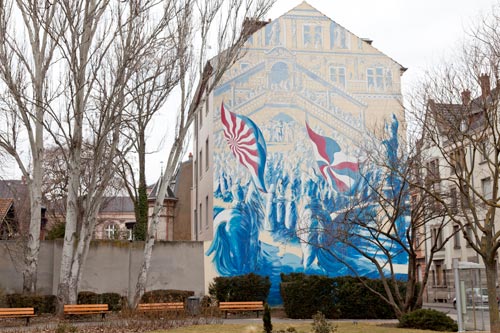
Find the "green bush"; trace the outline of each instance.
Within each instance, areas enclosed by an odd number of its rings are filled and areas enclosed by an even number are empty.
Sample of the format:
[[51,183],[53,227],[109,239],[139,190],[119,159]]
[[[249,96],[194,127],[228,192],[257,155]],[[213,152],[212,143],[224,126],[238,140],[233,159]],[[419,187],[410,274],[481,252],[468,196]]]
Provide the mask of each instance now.
[[455,321],[443,313],[435,310],[429,309],[419,309],[404,315],[402,317],[398,326],[402,328],[410,328],[423,329],[438,331],[449,331],[454,332],[458,330],[458,327]]
[[77,300],[77,304],[98,304],[102,303],[100,301],[99,294],[89,291],[82,291],[78,293]]
[[121,295],[117,293],[106,293],[100,294],[88,291],[83,291],[78,293],[77,304],[108,304],[110,311],[120,311],[124,303],[123,299]]
[[261,301],[265,302],[269,294],[271,284],[269,278],[250,273],[251,274],[229,277],[216,277],[213,282],[209,284],[209,294],[220,302],[223,301]]
[[53,295],[44,295],[22,294],[11,294],[6,296],[6,302],[8,306],[12,308],[27,307],[33,307],[36,314],[49,313],[54,314],[56,311],[57,298]]
[[306,275],[302,273],[293,273],[289,275],[281,275],[282,281],[280,288],[282,298],[285,312],[289,318],[298,319],[309,319],[319,311],[323,313],[328,318],[338,318],[339,312],[335,300],[335,289],[333,283],[333,279],[324,276],[314,275]]
[[317,312],[312,318],[313,318],[312,331],[314,333],[333,333],[337,331],[337,327],[327,321],[325,317],[321,312]]
[[[314,275],[306,275],[302,273],[293,273],[288,275],[281,274],[282,282],[280,288],[286,314],[291,318],[309,319],[318,311],[324,314],[326,318],[333,319],[337,318],[358,319],[383,319],[396,318],[392,307],[383,301],[375,294],[363,285],[358,278],[348,276],[332,278]],[[384,294],[385,292],[381,281],[372,279],[363,278],[364,282],[373,289]],[[404,296],[404,282],[400,282],[400,291]]]
[[109,310],[112,311],[120,311],[122,308],[123,300],[120,294],[116,293],[103,293],[101,294],[100,295],[100,303],[109,305]]
[[[335,287],[336,300],[340,313],[341,318],[356,319],[392,319],[396,317],[392,308],[378,296],[368,289],[360,282],[359,278],[347,276],[342,277],[333,278],[333,283]],[[363,278],[364,282],[371,288],[384,295],[385,291],[381,280],[377,279],[371,279]],[[404,296],[404,288],[405,284],[401,281],[400,286],[400,291]]]
[[273,329],[273,326],[271,320],[271,311],[269,306],[266,302],[264,309],[263,320],[263,324],[264,332],[267,333],[272,333]]
[[64,222],[60,222],[55,224],[54,224],[48,232],[45,239],[50,240],[60,239],[64,238],[65,230],[65,224]]
[[141,299],[141,303],[152,303],[173,302],[185,302],[187,298],[194,295],[194,291],[174,290],[153,290],[151,291],[145,292]]

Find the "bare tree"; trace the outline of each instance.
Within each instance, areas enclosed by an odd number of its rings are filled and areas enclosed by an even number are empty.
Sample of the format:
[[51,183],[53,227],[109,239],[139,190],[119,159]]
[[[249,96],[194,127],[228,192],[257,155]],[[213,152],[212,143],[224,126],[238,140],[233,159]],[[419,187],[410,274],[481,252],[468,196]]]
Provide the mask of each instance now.
[[[55,19],[56,8],[46,1],[17,1],[1,0],[0,5],[0,75],[2,82],[0,95],[3,123],[0,133],[0,148],[13,157],[27,182],[29,191],[30,209],[30,220],[24,257],[23,286],[24,291],[36,292],[36,288],[41,220],[42,196],[41,192],[44,139],[44,119],[47,107],[54,98],[53,90],[50,85],[50,73],[54,63],[54,53],[59,38],[51,38],[48,32]],[[19,140],[23,135],[27,136],[29,147],[29,157],[23,155]],[[21,27],[17,22],[22,22]],[[26,158],[30,160],[28,165]]]
[[133,162],[134,158],[124,158],[119,169],[128,193],[134,204],[136,223],[134,227],[134,239],[139,240],[145,240],[147,231],[148,217],[148,209],[146,175],[147,138],[149,126],[154,116],[161,110],[165,108],[166,101],[173,89],[179,82],[179,69],[177,65],[179,59],[171,34],[176,32],[166,28],[165,34],[154,43],[138,62],[133,71],[132,79],[127,88],[130,101],[127,110],[127,115],[129,119],[125,135],[129,137],[134,144],[131,154],[138,160],[137,171]]
[[[178,87],[180,91],[179,108],[175,134],[164,172],[160,180],[159,190],[149,224],[144,251],[144,258],[139,273],[134,299],[129,301],[132,306],[136,306],[145,291],[157,226],[159,222],[159,214],[162,207],[168,185],[171,181],[180,162],[189,128],[198,111],[204,104],[209,95],[229,67],[244,54],[244,44],[249,36],[259,27],[257,23],[267,12],[275,0],[238,0],[234,1],[216,0],[212,1],[194,0],[177,1],[177,15],[174,20],[173,34],[179,61],[177,62],[180,78]],[[218,55],[207,62],[207,58],[210,47]],[[245,18],[248,24],[242,24]]]
[[[172,7],[168,2],[164,4],[159,0],[118,2],[104,1],[74,1],[69,0],[53,3],[59,9],[55,22],[50,28],[50,37],[58,40],[57,49],[61,85],[57,108],[50,108],[50,119],[47,124],[51,138],[60,151],[67,167],[66,222],[58,290],[59,304],[75,303],[83,267],[96,223],[96,217],[106,192],[120,162],[130,148],[133,141],[123,135],[124,126],[129,120],[125,110],[130,102],[129,89],[133,74],[141,59],[149,54],[151,47],[160,42],[163,32],[168,24]],[[82,185],[82,174],[89,176]],[[77,228],[79,219],[82,227]],[[87,144],[91,149],[84,149]]]
[[[435,253],[441,250],[446,243],[452,236],[427,239],[424,229],[429,221],[433,221],[439,237],[449,221],[445,219],[442,207],[438,205],[433,209],[429,209],[430,196],[414,185],[420,178],[414,173],[419,171],[420,149],[414,149],[412,156],[407,154],[407,144],[399,145],[403,135],[397,133],[398,123],[394,118],[392,123],[385,126],[385,132],[378,137],[374,135],[367,135],[366,143],[362,150],[364,156],[359,178],[355,186],[355,191],[347,197],[339,194],[333,199],[339,206],[337,211],[330,215],[321,213],[321,203],[316,210],[307,209],[301,214],[301,218],[312,219],[312,223],[298,223],[307,227],[296,231],[300,241],[318,250],[318,260],[326,269],[330,269],[328,262],[337,262],[344,266],[352,274],[369,290],[378,296],[392,308],[397,318],[422,306],[423,296],[431,265],[423,265],[422,282],[418,282],[419,260],[419,250],[423,248],[425,243],[431,243],[430,254],[424,261],[431,262]],[[368,284],[362,277],[367,275],[379,277],[385,291],[379,292]],[[402,276],[406,277],[404,291],[400,285]]]
[[[437,70],[428,73],[420,94],[421,109],[426,112],[415,117],[422,129],[423,147],[428,152],[428,159],[424,161],[427,177],[432,177],[437,185],[459,194],[458,212],[450,207],[444,198],[426,185],[421,188],[446,207],[447,218],[460,228],[468,244],[482,259],[485,265],[489,304],[491,332],[500,332],[500,322],[496,291],[498,281],[497,272],[497,252],[500,246],[500,237],[497,220],[500,197],[499,193],[500,185],[500,124],[498,115],[500,68],[500,8],[496,7],[490,16],[482,19],[476,28],[471,29],[470,38],[464,44],[458,59],[454,59]],[[491,89],[492,84],[497,86]]]

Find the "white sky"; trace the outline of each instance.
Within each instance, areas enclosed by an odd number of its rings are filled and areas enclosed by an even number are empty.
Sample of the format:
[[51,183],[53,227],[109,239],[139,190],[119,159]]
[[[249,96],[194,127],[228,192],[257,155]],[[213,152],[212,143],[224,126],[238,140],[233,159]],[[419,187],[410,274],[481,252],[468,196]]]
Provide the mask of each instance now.
[[[309,4],[359,37],[373,39],[373,46],[408,69],[402,77],[402,88],[403,92],[407,91],[417,80],[425,70],[443,62],[446,58],[451,56],[453,51],[465,36],[465,31],[476,23],[481,15],[490,13],[494,5],[500,5],[500,0],[344,0],[307,0]],[[159,152],[148,157],[148,182],[154,182],[160,175],[160,161],[166,161],[166,148]],[[302,0],[278,0],[266,17],[274,19],[282,15],[302,2]],[[187,152],[192,151],[192,146],[188,146]]]
[[[465,36],[465,31],[469,28],[479,19],[480,15],[489,13],[495,4],[500,5],[500,0],[351,0],[347,1],[335,0],[307,0],[309,4],[359,37],[373,39],[373,46],[408,69],[402,78],[403,93],[416,83],[418,77],[427,69],[442,63],[444,59],[451,56],[453,50]],[[154,182],[160,175],[161,161],[166,161],[168,144],[164,144],[162,149],[147,157],[147,177],[148,183]],[[159,145],[160,132],[173,131],[173,126],[168,125],[168,117],[164,115],[159,115],[152,130],[155,134],[151,137],[150,148]],[[278,0],[266,18],[275,19],[302,2],[302,0]],[[4,169],[4,178],[19,178],[19,172]],[[189,146],[187,152],[191,151],[193,147]]]

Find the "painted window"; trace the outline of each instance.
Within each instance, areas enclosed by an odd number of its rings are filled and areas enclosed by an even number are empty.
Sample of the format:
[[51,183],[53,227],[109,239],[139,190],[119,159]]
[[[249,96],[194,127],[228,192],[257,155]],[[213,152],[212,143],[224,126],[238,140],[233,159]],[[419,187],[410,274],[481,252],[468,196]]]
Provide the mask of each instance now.
[[343,67],[335,66],[331,66],[330,69],[330,81],[338,85],[345,87],[345,68]]
[[315,26],[314,29],[314,44],[315,48],[322,48],[323,39],[322,32],[322,27],[320,26]]
[[303,28],[303,43],[306,47],[311,45],[312,43],[311,28],[312,27],[308,25],[304,25]]
[[393,83],[392,75],[392,71],[388,69],[381,67],[373,67],[367,69],[367,81],[368,89],[373,90],[381,91],[386,90],[392,87]]

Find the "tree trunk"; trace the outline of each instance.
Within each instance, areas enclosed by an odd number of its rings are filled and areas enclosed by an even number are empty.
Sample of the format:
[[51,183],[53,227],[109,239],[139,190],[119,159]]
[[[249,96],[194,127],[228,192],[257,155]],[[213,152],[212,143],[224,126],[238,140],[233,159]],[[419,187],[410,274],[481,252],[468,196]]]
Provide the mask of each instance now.
[[134,236],[136,240],[146,240],[148,219],[148,207],[147,188],[145,172],[145,155],[146,153],[145,134],[143,129],[140,129],[138,135],[138,146],[139,168],[139,183],[137,191],[137,195],[136,199],[134,203],[135,206],[136,224],[134,228]]
[[30,182],[29,188],[30,202],[30,220],[28,236],[25,252],[25,265],[23,275],[23,292],[36,292],[37,274],[38,259],[40,246],[41,211],[42,202],[41,204],[41,181],[42,179],[41,160],[35,160],[33,166],[33,176]]
[[486,275],[488,294],[488,300],[490,319],[490,333],[500,333],[500,324],[499,309],[497,301],[496,289],[497,283],[496,261],[493,254],[485,262]]

